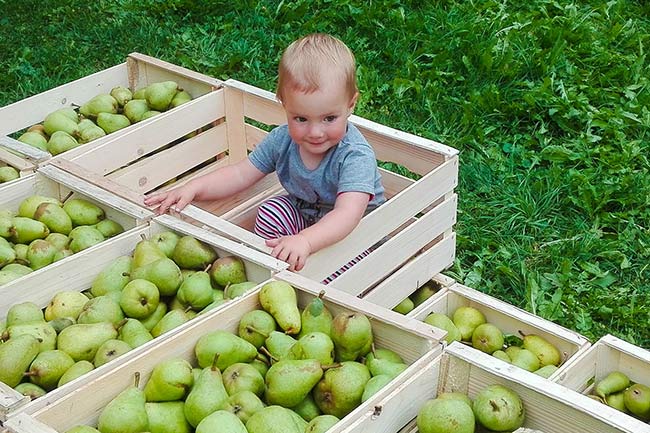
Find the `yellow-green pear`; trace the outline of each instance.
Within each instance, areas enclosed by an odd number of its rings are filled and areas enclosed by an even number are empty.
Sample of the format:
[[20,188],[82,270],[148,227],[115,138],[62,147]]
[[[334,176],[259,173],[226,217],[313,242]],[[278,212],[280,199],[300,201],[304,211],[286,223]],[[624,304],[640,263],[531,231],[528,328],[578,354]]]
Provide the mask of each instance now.
[[62,233],[52,232],[44,239],[48,242],[53,245],[56,249],[60,251],[68,248],[70,240],[68,236]]
[[418,431],[422,433],[441,433],[445,432],[464,433],[474,433],[475,429],[475,417],[472,408],[464,402],[460,400],[450,399],[437,399],[431,399],[426,401],[419,411],[416,420]]
[[118,331],[118,338],[128,344],[130,347],[135,348],[140,346],[152,340],[153,337],[149,331],[144,325],[143,323],[136,319],[128,318]]
[[78,121],[74,120],[62,110],[57,110],[47,115],[44,120],[43,125],[45,133],[49,136],[51,136],[56,132],[60,131],[65,132],[70,136],[74,136],[78,134]]
[[301,314],[297,304],[297,299],[295,289],[287,282],[277,280],[271,281],[263,285],[259,293],[259,300],[264,310],[268,312],[274,317],[280,328],[289,334],[298,334],[301,329]]
[[363,313],[357,312],[350,313],[346,312],[341,312],[336,315],[332,321],[331,338],[334,343],[336,352],[336,359],[339,361],[352,361],[363,355],[367,354],[370,350],[373,339],[372,325],[367,317]]
[[[166,312],[163,316],[152,328],[150,332],[154,338],[159,336],[187,322],[190,318],[186,311],[178,309],[173,309]],[[146,318],[142,321],[147,321],[148,318]],[[156,309],[152,315],[156,313]]]
[[[202,420],[197,426],[195,433],[249,433],[249,432],[241,420],[237,416],[230,412],[225,410],[219,410],[212,413]],[[272,430],[266,430],[270,432]],[[285,432],[289,433],[293,432]]]
[[28,244],[37,239],[43,239],[48,236],[50,232],[46,225],[41,222],[30,218],[17,216],[12,219],[11,240],[16,243]]
[[89,225],[93,225],[98,223],[106,217],[104,210],[96,204],[88,200],[81,198],[72,198],[63,203],[63,209],[70,217],[74,226]]
[[292,407],[298,405],[311,391],[323,376],[323,370],[320,362],[314,359],[303,359],[299,360],[281,360],[273,364],[269,369],[265,377],[265,401],[271,405],[277,404],[286,407]]
[[169,358],[158,363],[152,371],[151,375],[144,388],[147,401],[151,402],[162,401],[174,401],[184,399],[186,395],[193,385],[193,380],[192,367],[187,360],[180,358]]
[[77,323],[81,324],[85,324],[105,322],[111,323],[115,325],[119,324],[124,318],[124,314],[118,302],[110,296],[106,295],[102,295],[88,300],[82,309],[77,319]]
[[47,138],[41,134],[34,132],[25,132],[16,140],[32,146],[38,149],[43,151],[47,151]]
[[57,251],[56,247],[43,239],[36,239],[30,243],[27,252],[26,257],[30,267],[34,270],[37,270],[51,264],[54,260],[54,256]]
[[193,427],[198,426],[202,420],[212,413],[218,410],[225,409],[229,396],[223,382],[220,370],[216,366],[214,359],[213,364],[201,370],[195,383],[185,400],[185,405],[184,412],[186,418]]
[[48,350],[39,353],[31,364],[29,369],[25,374],[31,382],[39,386],[48,391],[56,388],[61,377],[75,362],[67,353],[61,350]]
[[256,368],[246,363],[236,363],[230,365],[224,370],[222,375],[223,383],[228,395],[232,395],[242,391],[249,391],[261,397],[265,389],[265,379]]
[[150,109],[145,99],[134,99],[126,103],[123,110],[123,114],[127,117],[132,124],[139,122],[142,118],[143,114],[150,110]]
[[45,309],[44,315],[45,319],[49,321],[57,318],[68,317],[77,320],[84,307],[89,300],[83,293],[75,291],[64,290],[56,293]]
[[39,345],[39,352],[56,349],[57,343],[57,334],[53,327],[48,322],[36,322],[32,322],[19,324],[8,327],[3,335],[3,340],[8,336],[10,340],[19,336],[27,334],[36,338]]
[[414,305],[413,301],[409,298],[408,297],[404,299],[399,303],[399,304],[395,306],[392,310],[401,314],[405,315],[407,314],[414,309]]
[[[264,408],[253,414],[246,423],[246,431],[249,433],[304,433],[307,423],[303,418],[291,410],[278,405],[272,405]],[[208,433],[206,432],[197,432],[198,433]]]
[[110,113],[114,114],[118,112],[118,102],[111,94],[102,93],[95,96],[79,107],[79,113],[88,118],[97,118],[100,113]]
[[192,100],[192,96],[187,92],[183,90],[181,90],[176,92],[170,103],[169,108],[174,108],[179,106]]
[[324,433],[331,429],[339,420],[338,418],[332,415],[320,415],[310,420],[305,429],[305,433]]
[[239,362],[247,363],[253,360],[257,355],[257,348],[247,341],[229,332],[222,330],[215,330],[200,337],[195,346],[195,354],[197,358],[199,366],[203,368],[211,366],[216,356],[218,355],[216,366],[222,371],[232,364]]
[[136,268],[131,274],[131,279],[145,279],[156,285],[160,292],[160,296],[172,296],[176,295],[179,288],[186,280],[184,280],[180,269],[173,260],[166,257]]
[[43,313],[39,307],[35,303],[28,301],[12,305],[7,312],[6,319],[6,326],[9,327],[15,325],[33,322],[43,322],[45,321]]
[[95,228],[106,238],[110,238],[124,232],[124,227],[119,223],[111,219],[106,218],[102,220],[95,224]]
[[176,244],[172,257],[179,267],[185,269],[191,269],[200,270],[204,269],[217,258],[217,254],[213,248],[193,237],[188,235],[180,238]]
[[258,349],[264,345],[265,341],[272,331],[276,330],[276,323],[274,319],[270,314],[263,310],[252,310],[245,313],[240,319],[238,330],[238,335],[242,338],[254,345]]
[[139,433],[149,431],[149,421],[145,406],[146,400],[144,392],[136,386],[131,386],[120,393],[103,408],[98,419],[98,430],[102,433]]
[[171,402],[147,402],[145,406],[149,422],[149,433],[192,433],[192,427],[185,417],[184,412],[185,403],[182,401],[175,401]]
[[596,383],[595,388],[595,393],[602,398],[604,398],[610,394],[619,392],[624,390],[629,387],[630,383],[629,377],[625,374],[616,370],[611,372],[601,380]]
[[127,117],[122,114],[104,113],[100,113],[97,117],[97,122],[98,126],[106,132],[107,135],[111,133],[127,127],[131,125],[131,123]]
[[466,341],[470,341],[475,328],[479,325],[485,323],[487,321],[483,313],[474,307],[466,306],[462,306],[455,310],[452,316],[452,320],[460,332],[462,340]]
[[64,205],[57,198],[40,195],[30,195],[22,200],[19,205],[18,210],[17,216],[25,217],[33,219],[36,211],[39,205],[46,202],[57,204],[59,206]]
[[66,352],[76,361],[84,360],[89,361],[93,361],[99,347],[106,341],[117,337],[117,332],[113,323],[103,322],[98,323],[84,324],[74,324],[64,329],[59,333],[57,341],[57,348]]
[[155,284],[143,279],[132,279],[122,290],[119,304],[127,317],[138,319],[146,318],[154,312],[160,300],[160,294],[158,289]]
[[69,245],[69,249],[74,253],[87,249],[105,240],[104,236],[93,226],[85,225],[75,227],[70,233],[69,236],[70,241]]
[[479,390],[474,398],[472,407],[476,420],[485,428],[492,431],[511,431],[516,430],[523,425],[525,417],[525,409],[522,401],[519,395],[511,389],[505,386],[498,384],[493,384]]
[[109,339],[100,345],[93,359],[93,365],[97,368],[130,351],[133,348],[127,343],[118,339]]
[[371,378],[370,372],[366,366],[360,363],[353,361],[345,361],[338,367],[328,369],[315,387],[313,392],[314,400],[323,413],[333,415],[339,418],[343,418],[361,403],[361,398],[363,394],[366,384]]
[[93,122],[88,119],[85,119],[92,124],[90,124],[86,127],[80,130],[78,140],[79,144],[84,144],[92,141],[102,137],[106,135],[105,131]]
[[209,272],[212,279],[216,284],[222,287],[235,284],[242,283],[247,281],[247,277],[244,263],[242,259],[236,256],[225,256],[216,259],[210,268]]
[[133,254],[133,261],[132,266],[133,270],[137,270],[139,268],[148,264],[167,257],[163,251],[158,247],[157,243],[149,239],[141,239],[136,245]]
[[105,295],[110,292],[117,292],[119,293],[130,280],[130,276],[133,260],[131,256],[128,256],[120,256],[110,262],[110,264],[97,275],[93,281],[90,289],[93,296],[95,297]]
[[[235,415],[245,424],[252,415],[266,406],[257,395],[250,391],[240,391],[229,396],[225,409]],[[297,409],[293,408],[294,412]]]
[[55,131],[50,137],[46,145],[47,151],[53,155],[57,155],[72,149],[78,147],[80,143],[77,140],[74,136],[64,131]]
[[150,110],[148,111],[147,111],[141,116],[140,121],[143,121],[155,116],[161,114],[161,112],[156,110]]
[[13,389],[23,395],[29,397],[31,401],[41,397],[47,393],[43,388],[37,385],[30,382],[24,382],[17,385],[17,386]]
[[149,106],[150,106],[152,110],[163,111],[167,110],[171,102],[179,89],[177,83],[174,81],[166,81],[162,82],[157,82],[148,85],[145,91],[145,97]]
[[534,353],[539,359],[541,366],[552,365],[558,366],[561,362],[562,358],[560,351],[546,339],[538,335],[532,334],[524,335],[523,342],[523,347]]
[[17,169],[11,166],[7,165],[8,166],[0,166],[0,183],[4,183],[13,180],[17,179],[21,176]]
[[449,344],[454,341],[461,341],[462,337],[460,331],[450,318],[446,315],[438,312],[431,312],[423,321],[428,324],[441,329],[447,331],[447,334],[445,338],[446,342]]
[[66,370],[59,380],[57,387],[61,387],[61,386],[78,378],[91,371],[95,368],[93,364],[89,361],[85,360],[81,360],[76,362]]
[[36,337],[31,335],[25,334],[10,339],[0,345],[0,381],[13,388],[21,382],[24,373],[28,368],[39,352],[39,343]]
[[132,98],[132,93],[130,89],[123,86],[116,86],[111,89],[110,94],[117,102],[120,107],[124,107]]

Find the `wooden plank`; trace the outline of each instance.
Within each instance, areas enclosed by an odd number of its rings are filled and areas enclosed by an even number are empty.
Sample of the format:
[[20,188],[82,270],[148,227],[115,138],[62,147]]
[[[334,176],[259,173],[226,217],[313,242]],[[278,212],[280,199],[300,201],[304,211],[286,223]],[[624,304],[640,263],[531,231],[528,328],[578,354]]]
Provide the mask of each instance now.
[[38,421],[29,415],[20,413],[13,417],[12,416],[11,422],[6,426],[7,428],[6,432],[11,433],[60,433],[50,427]]
[[245,126],[246,140],[246,146],[248,150],[252,151],[263,139],[268,133],[260,128],[247,123]]
[[0,146],[9,149],[22,155],[29,161],[33,161],[33,163],[36,163],[44,161],[50,158],[51,154],[36,148],[35,147],[21,142],[9,137],[5,136],[0,136]]
[[[133,90],[138,86],[147,85],[153,82],[168,80],[174,80],[194,97],[198,96],[189,91],[201,85],[201,94],[220,88],[224,83],[220,80],[188,69],[141,53],[133,52],[128,55],[127,62],[129,68],[134,70],[129,70],[129,75],[137,77],[140,72],[145,77],[130,85]],[[142,72],[138,69],[146,69]]]
[[28,160],[23,157],[17,155],[4,148],[0,148],[0,161],[6,165],[11,166],[17,169],[21,176],[35,172],[36,167],[35,163]]
[[228,141],[230,149],[229,156],[234,164],[246,158],[247,157],[246,138],[244,112],[244,96],[242,92],[226,86],[225,91],[225,107]]

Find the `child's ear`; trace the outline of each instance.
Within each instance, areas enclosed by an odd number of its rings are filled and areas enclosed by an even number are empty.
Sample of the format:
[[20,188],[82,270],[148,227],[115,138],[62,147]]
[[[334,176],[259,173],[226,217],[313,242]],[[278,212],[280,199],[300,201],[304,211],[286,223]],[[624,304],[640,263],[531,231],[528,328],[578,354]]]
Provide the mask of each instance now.
[[359,92],[357,90],[350,100],[349,105],[349,110],[352,111],[355,107],[359,96]]

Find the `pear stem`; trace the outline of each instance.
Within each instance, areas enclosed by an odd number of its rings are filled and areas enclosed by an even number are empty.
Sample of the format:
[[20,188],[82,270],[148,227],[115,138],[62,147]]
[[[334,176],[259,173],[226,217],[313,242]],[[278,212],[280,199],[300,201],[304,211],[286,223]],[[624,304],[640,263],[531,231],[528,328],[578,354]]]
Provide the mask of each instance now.
[[268,333],[266,333],[250,325],[247,325],[246,328],[247,331],[254,332],[266,338],[270,337],[269,336]]
[[214,371],[218,370],[217,364],[220,354],[221,353],[215,353],[215,355],[211,366],[211,370]]
[[262,346],[259,350],[260,351],[265,355],[271,359],[271,361],[278,361],[278,358],[274,357],[268,350],[266,347]]
[[262,354],[260,354],[259,351],[255,358],[256,359],[262,362],[267,365],[270,365],[270,363],[268,359]]
[[373,341],[371,344],[371,352],[376,358],[376,354],[375,345]]
[[139,386],[140,378],[140,372],[138,371],[136,371],[134,375],[134,386],[137,388]]
[[123,319],[115,325],[115,329],[118,330],[122,327],[128,322],[128,318],[124,318],[126,319]]
[[522,330],[518,330],[518,332],[522,337],[526,337],[527,333],[526,335]]
[[325,290],[321,290],[318,295],[318,298],[322,300],[324,297],[326,293],[326,291]]
[[342,367],[341,366],[343,365],[339,362],[337,362],[337,363],[325,365],[321,365],[321,369],[325,371],[329,369]]
[[209,272],[210,268],[211,270],[212,264],[211,262],[210,264],[209,264],[205,267],[204,272],[207,272],[205,273]]

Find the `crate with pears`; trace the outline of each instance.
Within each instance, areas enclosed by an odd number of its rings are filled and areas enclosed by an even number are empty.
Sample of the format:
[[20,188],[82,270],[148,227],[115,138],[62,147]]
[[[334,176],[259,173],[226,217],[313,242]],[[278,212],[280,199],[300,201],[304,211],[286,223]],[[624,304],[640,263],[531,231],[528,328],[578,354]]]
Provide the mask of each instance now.
[[[455,236],[453,231],[456,215],[456,195],[454,191],[458,177],[458,151],[442,144],[379,124],[357,116],[351,116],[350,121],[358,127],[373,147],[378,160],[399,164],[414,174],[415,180],[381,168],[382,183],[388,200],[385,204],[363,218],[352,234],[336,244],[311,255],[301,274],[317,281],[322,281],[353,258],[376,244],[375,249],[357,265],[339,277],[337,288],[356,295],[369,291],[407,261],[427,270],[430,277],[453,263],[455,248]],[[233,80],[227,80],[221,89],[211,93],[193,105],[192,116],[182,116],[172,125],[154,117],[149,124],[135,127],[118,138],[105,140],[88,151],[71,151],[52,160],[52,164],[98,183],[109,180],[119,185],[125,197],[141,204],[144,194],[176,187],[195,177],[242,160],[265,136],[272,127],[286,122],[285,113],[273,93]],[[284,192],[275,174],[270,174],[252,187],[228,199],[209,202],[196,202],[184,209],[178,217],[211,227],[223,234],[266,252],[270,251],[263,239],[252,232],[258,206],[266,199]],[[183,134],[207,124],[215,126],[190,140],[177,142],[179,128]]]
[[[7,420],[4,425],[11,431],[36,433],[40,428],[61,433],[89,431],[106,433],[117,432],[268,432],[341,431],[373,407],[378,400],[397,389],[403,389],[405,381],[415,373],[430,381],[437,372],[435,361],[441,354],[440,338],[445,334],[396,313],[387,313],[377,306],[284,270],[251,292],[222,307],[220,314],[212,314],[169,336],[138,355],[116,365],[108,372],[54,400],[46,395]],[[413,418],[415,411],[406,411]]]
[[153,213],[71,174],[54,167],[44,167],[37,172],[0,187],[0,290],[4,293],[20,292],[23,285],[30,281],[45,283],[61,278],[50,268],[55,264],[66,263],[73,254],[82,254],[106,240],[145,222],[153,217]]
[[0,160],[7,162],[16,160],[28,165],[43,163],[52,156],[62,154],[74,148],[81,152],[87,143],[98,143],[107,138],[118,136],[134,124],[143,122],[152,117],[183,110],[177,108],[220,87],[221,81],[209,77],[158,59],[137,53],[128,54],[125,62],[0,108],[0,144],[5,152],[0,152]]
[[602,404],[607,405],[622,412],[624,417],[634,418],[640,427],[650,422],[650,355],[649,351],[620,339],[612,335],[606,335],[597,341],[586,351],[573,359],[557,382],[562,385],[589,396]]
[[143,226],[134,228],[104,243],[78,260],[56,263],[53,272],[56,276],[36,281],[24,280],[20,290],[3,291],[0,313],[0,421],[45,397],[50,402],[110,371],[121,359],[133,357],[157,341],[183,329],[196,319],[219,313],[220,308],[286,268],[286,264],[261,253],[168,216],[160,216]]
[[[521,369],[506,365],[488,354],[476,351],[460,342],[454,342],[443,350],[441,357],[437,362],[439,374],[432,380],[416,374],[406,379],[404,384],[407,388],[411,382],[418,383],[417,392],[409,394],[397,389],[377,403],[373,409],[360,417],[345,432],[400,433],[476,433],[488,432],[545,433],[588,432],[609,433],[650,433],[650,426],[639,426],[629,419],[619,416],[613,408],[602,409],[599,403],[584,395]],[[416,406],[417,415],[409,419],[402,415],[404,408]]]
[[591,345],[588,339],[575,332],[471,288],[458,283],[445,288],[411,311],[408,315],[436,327],[447,331],[446,343],[457,341],[465,343],[473,349],[490,354],[506,362],[554,381],[558,379],[572,358],[579,356]]

